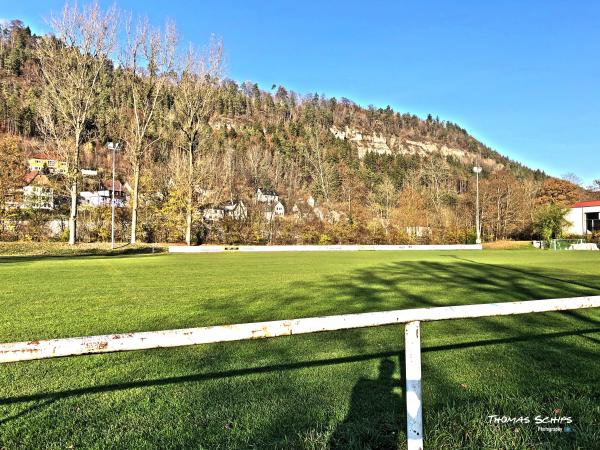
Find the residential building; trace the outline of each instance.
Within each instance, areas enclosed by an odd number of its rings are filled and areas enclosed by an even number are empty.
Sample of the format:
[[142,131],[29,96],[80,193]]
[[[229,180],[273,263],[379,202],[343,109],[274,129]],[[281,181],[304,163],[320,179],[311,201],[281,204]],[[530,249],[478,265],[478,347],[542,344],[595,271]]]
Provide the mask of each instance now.
[[258,188],[256,192],[256,201],[260,203],[265,203],[270,204],[275,203],[279,201],[279,197],[276,191],[266,188]]
[[114,190],[115,207],[124,207],[126,202],[126,194],[120,181],[116,180],[113,188],[113,183],[111,179],[102,184],[102,187],[96,191],[84,191],[80,192],[81,204],[97,207],[98,206],[110,206],[111,204]]
[[281,202],[277,201],[278,202],[271,206],[273,207],[268,207],[265,211],[265,218],[269,221],[273,220],[276,217],[281,217],[285,215],[285,208],[283,204]]
[[225,216],[225,211],[222,207],[216,206],[207,206],[202,208],[202,212],[204,221],[209,222],[216,222],[222,220]]
[[247,218],[248,214],[247,208],[244,203],[240,200],[233,200],[223,204],[222,207],[224,211],[226,216],[230,216],[236,220],[244,220]]
[[248,215],[247,207],[245,205],[242,200],[232,200],[219,205],[207,205],[201,209],[203,215],[203,219],[208,222],[218,222],[226,217],[230,217],[236,220],[245,220]]
[[22,202],[19,206],[25,208],[49,210],[54,209],[54,196],[53,189],[47,177],[35,171],[29,173],[23,178],[26,184],[22,189]]
[[413,226],[411,227],[405,227],[404,229],[406,233],[410,236],[414,237],[419,238],[425,237],[431,233],[431,228],[426,226]]
[[310,196],[304,201],[300,201],[294,204],[290,212],[299,220],[303,220],[308,219],[314,216],[320,220],[323,220],[323,215],[318,212],[315,206],[315,202],[314,197]]
[[55,156],[45,153],[37,153],[31,157],[28,161],[30,171],[45,172],[52,174],[66,174],[68,170],[68,166],[66,162],[59,159]]

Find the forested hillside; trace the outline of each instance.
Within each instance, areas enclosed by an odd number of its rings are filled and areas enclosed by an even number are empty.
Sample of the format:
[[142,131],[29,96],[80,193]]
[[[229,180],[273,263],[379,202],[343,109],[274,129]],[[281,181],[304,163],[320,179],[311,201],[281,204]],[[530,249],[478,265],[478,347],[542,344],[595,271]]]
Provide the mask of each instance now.
[[[68,163],[69,173],[50,177],[56,202],[52,212],[11,207],[3,200],[1,239],[43,239],[51,236],[47,224],[58,219],[78,219],[77,240],[106,240],[111,208],[78,206],[77,194],[105,184],[111,175],[111,154],[106,145],[108,141],[121,144],[117,159],[117,178],[127,189],[127,204],[118,210],[118,237],[124,240],[253,243],[347,243],[468,242],[474,238],[474,165],[481,165],[482,230],[486,239],[530,238],[536,206],[547,200],[564,204],[585,197],[585,190],[512,161],[472,137],[461,126],[430,115],[424,119],[388,108],[362,107],[345,98],[298,94],[280,86],[260,87],[254,83],[230,81],[222,71],[222,45],[213,38],[204,51],[180,51],[172,25],[156,30],[143,21],[136,25],[118,24],[125,30],[117,34],[110,24],[117,23],[112,12],[92,8],[85,12],[67,8],[53,23],[54,36],[33,36],[25,24],[16,20],[0,29],[0,154],[2,158],[0,193],[4,199],[22,184],[29,156],[43,152]],[[275,190],[285,213],[275,215],[256,199],[257,188]],[[207,211],[220,210],[225,203],[247,207],[244,217],[207,217]],[[81,168],[98,170],[97,176],[82,176]],[[114,36],[125,34],[124,42],[114,42]],[[66,231],[56,238],[66,239]]]

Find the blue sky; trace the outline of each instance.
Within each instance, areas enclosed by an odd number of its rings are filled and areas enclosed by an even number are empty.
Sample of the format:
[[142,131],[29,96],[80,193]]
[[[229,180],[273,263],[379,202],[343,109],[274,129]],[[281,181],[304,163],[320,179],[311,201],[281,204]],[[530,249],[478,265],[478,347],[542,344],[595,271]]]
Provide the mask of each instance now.
[[[588,183],[600,175],[600,1],[588,1],[412,1],[275,2],[261,1],[145,1],[121,0],[116,2],[118,7],[148,16],[156,24],[161,24],[167,16],[176,22],[182,41],[204,45],[212,32],[222,38],[226,52],[228,77],[239,81],[252,80],[268,91],[274,83],[301,93],[317,92],[330,96],[347,97],[363,105],[391,106],[396,110],[425,116],[429,113],[458,123],[485,143],[512,158],[558,176],[572,171]],[[62,7],[63,1],[1,0],[0,18],[21,18],[38,33],[45,30],[44,17]]]

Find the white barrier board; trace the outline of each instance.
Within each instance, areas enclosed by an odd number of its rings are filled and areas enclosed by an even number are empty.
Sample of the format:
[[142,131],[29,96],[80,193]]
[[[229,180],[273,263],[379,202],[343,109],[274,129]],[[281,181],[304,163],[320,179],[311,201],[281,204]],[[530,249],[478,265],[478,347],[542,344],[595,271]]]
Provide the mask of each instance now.
[[212,245],[190,246],[169,246],[169,253],[203,253],[226,252],[294,252],[327,251],[386,251],[423,250],[435,250],[439,251],[454,250],[482,250],[482,245],[478,244],[466,244],[464,245],[271,245],[259,245],[255,246],[249,245]]

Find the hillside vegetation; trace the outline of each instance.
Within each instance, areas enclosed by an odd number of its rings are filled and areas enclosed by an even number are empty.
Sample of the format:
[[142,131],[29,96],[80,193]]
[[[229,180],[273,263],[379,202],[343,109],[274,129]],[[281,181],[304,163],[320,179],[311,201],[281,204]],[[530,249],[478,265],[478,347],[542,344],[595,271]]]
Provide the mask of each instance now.
[[[118,43],[117,50],[82,53],[82,40],[71,46],[59,19],[53,24],[56,38],[35,36],[19,20],[2,29],[0,52],[0,122],[2,158],[23,167],[3,175],[3,193],[19,185],[27,157],[42,150],[69,162],[69,175],[52,178],[58,201],[52,213],[3,209],[4,221],[0,233],[2,239],[45,239],[49,235],[44,224],[55,218],[78,217],[77,240],[106,240],[109,215],[105,208],[73,210],[69,195],[101,184],[108,178],[111,162],[107,141],[120,142],[122,152],[118,155],[117,177],[128,189],[128,205],[118,211],[118,237],[123,240],[209,242],[304,243],[355,242],[375,243],[430,242],[468,242],[474,240],[474,165],[482,165],[482,229],[487,239],[531,238],[535,206],[549,199],[565,205],[588,195],[583,189],[513,161],[481,143],[459,125],[430,115],[425,119],[388,108],[362,107],[345,98],[329,98],[318,94],[301,95],[278,85],[262,90],[256,83],[232,81],[222,74],[220,42],[212,40],[205,51],[181,53],[175,43],[173,29],[156,30],[145,24],[131,32],[131,43]],[[249,209],[245,220],[205,221],[204,210],[227,201],[244,203]],[[265,206],[255,204],[257,188],[275,189],[287,213],[275,220],[265,219]],[[110,12],[95,11],[93,15],[66,8],[62,20],[75,16],[82,35],[107,32],[96,30],[84,17],[111,18]],[[98,178],[80,177],[83,167],[98,170]],[[63,104],[80,105],[76,112],[60,110]],[[148,59],[134,56],[134,49],[152,56]],[[75,126],[70,123],[66,116],[79,118]],[[96,78],[89,77],[91,67],[98,71]],[[64,83],[58,93],[51,86]],[[84,74],[78,79],[63,74]],[[113,61],[107,55],[123,55]]]

